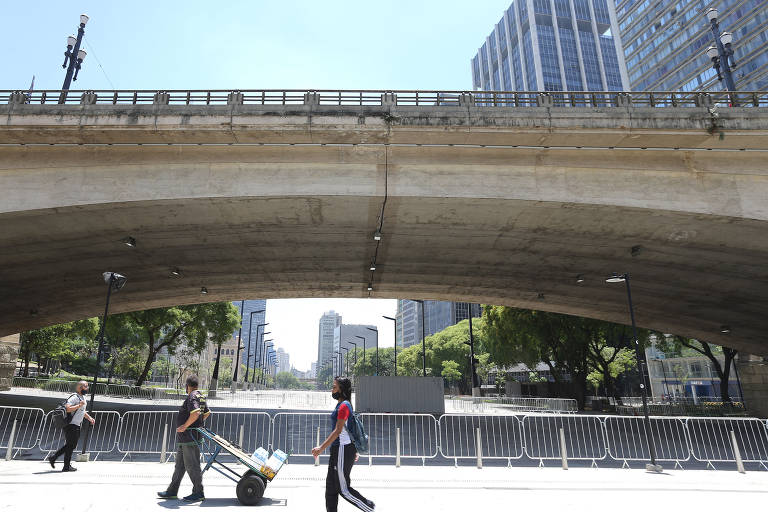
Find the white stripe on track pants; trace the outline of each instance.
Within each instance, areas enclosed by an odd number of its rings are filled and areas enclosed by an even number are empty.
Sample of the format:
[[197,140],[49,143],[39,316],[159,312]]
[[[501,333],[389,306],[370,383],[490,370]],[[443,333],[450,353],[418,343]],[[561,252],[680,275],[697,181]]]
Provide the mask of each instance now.
[[350,486],[350,473],[356,457],[356,451],[353,444],[341,445],[331,446],[329,465],[326,481],[326,490],[325,495],[327,512],[336,512],[338,505],[338,498],[340,494],[348,502],[364,512],[373,512],[375,507],[374,503],[364,497],[357,491]]

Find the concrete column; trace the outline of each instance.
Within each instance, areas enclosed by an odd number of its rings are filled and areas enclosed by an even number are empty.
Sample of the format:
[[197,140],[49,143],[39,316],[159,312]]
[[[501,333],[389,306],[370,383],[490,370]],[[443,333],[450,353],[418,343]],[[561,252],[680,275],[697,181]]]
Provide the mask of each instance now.
[[153,104],[160,105],[168,105],[170,100],[170,96],[167,92],[159,91],[153,97]]
[[381,95],[381,105],[384,106],[395,106],[397,102],[397,95],[394,93],[385,93]]
[[27,99],[26,95],[23,92],[17,91],[11,93],[9,97],[8,104],[25,104]]
[[318,106],[320,103],[320,98],[319,94],[315,93],[305,93],[304,96],[304,105],[314,106]]
[[227,95],[227,105],[242,105],[244,102],[244,96],[241,92],[233,91]]
[[80,100],[80,105],[92,105],[96,104],[97,100],[97,94],[91,91],[89,91],[82,94]]
[[736,367],[740,381],[746,409],[750,416],[762,418],[768,418],[768,359],[764,357],[741,353],[735,359]]
[[474,95],[473,95],[469,93],[462,93],[459,97],[458,102],[459,100],[459,106],[474,106],[475,104],[475,100]]
[[629,107],[632,103],[630,94],[624,93],[617,93],[613,97],[614,106],[619,107]]
[[708,93],[697,93],[694,99],[695,105],[701,107],[712,107],[713,102],[712,96]]
[[536,102],[538,107],[553,107],[553,99],[551,95],[547,93],[539,93],[536,98]]
[[0,391],[9,390],[11,386],[19,350],[19,334],[8,336],[0,338]]

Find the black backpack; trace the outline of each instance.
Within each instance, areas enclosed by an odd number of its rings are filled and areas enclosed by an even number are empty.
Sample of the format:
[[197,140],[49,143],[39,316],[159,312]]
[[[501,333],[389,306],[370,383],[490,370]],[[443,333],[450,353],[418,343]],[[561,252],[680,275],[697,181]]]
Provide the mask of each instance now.
[[66,409],[67,404],[69,399],[77,394],[73,394],[65,400],[60,403],[52,412],[52,423],[58,428],[63,428],[71,422],[74,412],[68,413]]

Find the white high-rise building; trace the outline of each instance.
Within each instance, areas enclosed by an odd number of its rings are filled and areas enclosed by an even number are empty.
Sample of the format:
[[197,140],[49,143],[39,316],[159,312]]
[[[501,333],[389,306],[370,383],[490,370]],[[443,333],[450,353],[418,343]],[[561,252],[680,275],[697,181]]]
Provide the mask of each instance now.
[[278,372],[290,372],[291,368],[289,360],[289,354],[282,348],[277,348],[278,366]]
[[334,349],[334,331],[341,323],[341,315],[332,310],[323,314],[319,321],[318,348],[317,368],[321,368],[326,361],[332,360]]

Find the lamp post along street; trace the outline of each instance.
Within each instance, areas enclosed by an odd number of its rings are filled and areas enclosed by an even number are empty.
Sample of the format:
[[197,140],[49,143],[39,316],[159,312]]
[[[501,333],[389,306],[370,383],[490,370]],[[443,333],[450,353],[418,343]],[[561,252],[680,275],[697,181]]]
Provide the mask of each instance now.
[[[258,362],[258,366],[260,371],[260,375],[263,374],[264,370],[262,364],[262,353],[265,341],[266,334],[271,334],[271,332],[265,332],[263,329],[262,331],[260,339],[260,344],[257,344]],[[258,384],[259,382],[260,377],[254,377],[255,382]],[[255,369],[254,372],[255,375]]]
[[231,387],[231,392],[236,393],[238,374],[240,363],[240,351],[242,347],[242,330],[244,307],[245,300],[241,300],[241,309],[240,314],[241,318],[240,325],[238,333],[237,341],[236,354],[234,365],[233,377]]
[[394,349],[394,376],[397,376],[397,322],[396,318],[391,317],[383,315],[383,318],[390,320],[394,322],[394,341],[393,345]]
[[641,353],[637,331],[631,292],[630,279],[629,273],[619,274],[614,273],[612,277],[605,280],[610,283],[615,283],[624,282],[626,286],[627,296],[633,333],[636,357],[640,374],[640,385],[644,416],[645,436],[646,441],[649,451],[651,463],[645,466],[647,471],[661,473],[662,467],[656,463],[656,456],[655,443],[651,435],[651,426],[647,401],[646,372],[647,364],[643,353]]
[[272,346],[273,339],[265,340],[262,345],[262,354],[260,355],[261,373],[261,383],[266,386],[267,365],[268,351],[268,346]]
[[[253,315],[258,313],[262,313],[266,310],[259,310],[250,312],[249,317],[248,341],[247,350],[246,373],[244,380],[244,383],[248,384],[250,367],[251,353],[251,336],[253,328]],[[260,324],[257,327],[257,332],[259,326],[264,324]]]
[[356,334],[356,338],[361,339],[363,343],[363,355],[362,359],[363,367],[363,374],[365,374],[365,369],[366,341],[365,337],[357,335]]
[[376,333],[376,366],[375,375],[378,376],[379,370],[379,346],[378,333],[378,329],[367,327],[366,328],[367,330],[372,331]]
[[469,338],[471,371],[472,387],[472,397],[478,397],[481,395],[479,381],[476,370],[476,361],[474,350],[474,342],[472,322],[472,306],[470,303],[469,308]]
[[84,33],[85,26],[89,19],[87,15],[81,13],[77,36],[68,36],[67,41],[67,49],[64,54],[65,58],[63,68],[67,69],[62,87],[62,91],[59,100],[59,104],[65,103],[68,91],[70,87],[71,81],[76,80],[83,61],[86,56],[86,51],[80,49]]
[[356,370],[357,362],[357,343],[355,342],[349,341],[350,344],[354,346],[354,357],[355,355],[353,370],[357,371]]
[[[262,371],[260,358],[257,360],[257,354],[260,354],[260,348],[262,344],[263,346],[265,334],[271,334],[271,332],[266,332],[262,328],[261,336],[257,335],[257,340],[254,355],[254,370],[252,378],[252,383],[256,384],[258,383],[256,371],[257,364],[260,371]],[[261,325],[264,327],[269,324],[267,323]]]
[[[90,416],[93,416],[93,410],[95,399],[95,393],[99,371],[100,371],[102,354],[104,349],[104,338],[105,328],[109,307],[112,290],[118,291],[125,285],[127,278],[120,274],[112,272],[104,272],[103,275],[104,280],[107,285],[107,292],[104,315],[102,317],[100,329],[98,335],[98,343],[96,369],[91,386],[91,394],[87,411]],[[91,428],[87,425],[81,454],[85,454],[88,444]]]
[[344,362],[345,374],[345,375],[349,375],[349,365],[348,354],[349,348],[347,347],[342,347],[342,350],[346,351],[346,352],[343,357]]

